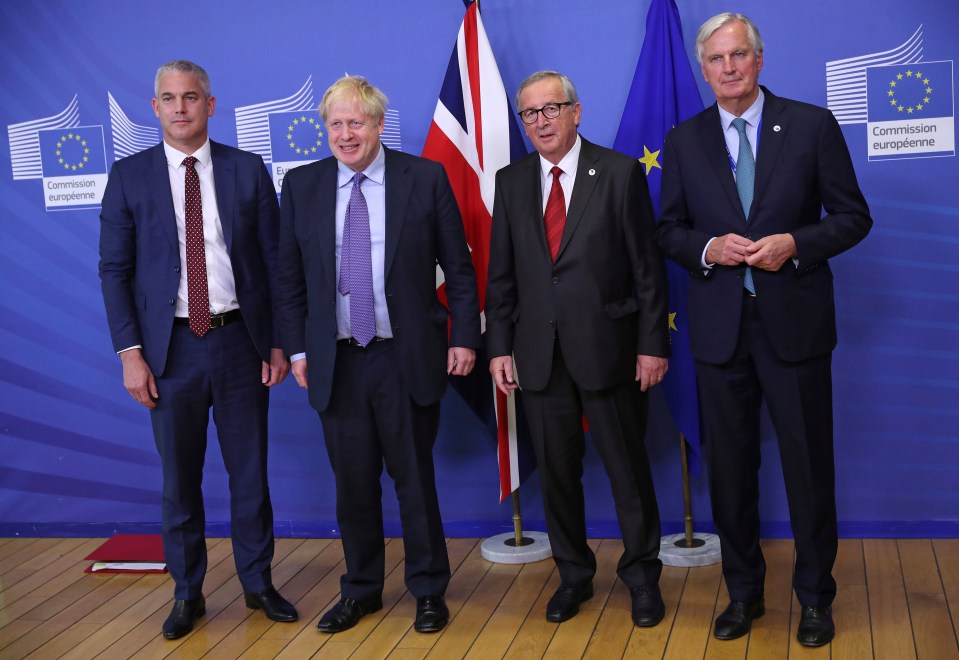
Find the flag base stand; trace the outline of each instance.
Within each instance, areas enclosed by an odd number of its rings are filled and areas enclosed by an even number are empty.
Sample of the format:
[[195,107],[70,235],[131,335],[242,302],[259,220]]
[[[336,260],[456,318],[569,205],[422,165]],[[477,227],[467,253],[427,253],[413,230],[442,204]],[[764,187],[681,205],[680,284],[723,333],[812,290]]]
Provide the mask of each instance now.
[[688,543],[686,534],[680,533],[662,537],[659,557],[664,565],[678,567],[690,567],[707,566],[721,562],[721,550],[718,536],[714,534],[695,534],[692,539],[692,543]]
[[486,539],[481,545],[481,553],[483,558],[491,562],[505,564],[521,564],[530,563],[547,559],[552,556],[551,547],[547,534],[543,532],[523,531],[518,488],[512,494],[514,531],[510,533],[504,533]]
[[552,556],[550,543],[546,533],[533,531],[523,531],[520,544],[517,544],[514,533],[505,533],[491,537],[482,542],[481,549],[482,557],[490,562],[506,564],[519,564],[530,563],[550,558]]

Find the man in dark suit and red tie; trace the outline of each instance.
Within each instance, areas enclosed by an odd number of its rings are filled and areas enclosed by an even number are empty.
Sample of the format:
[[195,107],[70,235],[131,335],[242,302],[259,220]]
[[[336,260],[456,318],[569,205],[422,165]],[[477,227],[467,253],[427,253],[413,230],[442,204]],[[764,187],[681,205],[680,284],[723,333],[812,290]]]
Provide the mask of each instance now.
[[163,625],[163,636],[172,640],[191,632],[194,620],[206,613],[202,587],[207,565],[204,510],[201,486],[211,405],[230,486],[232,538],[236,568],[248,608],[261,609],[274,621],[296,621],[296,609],[275,590],[270,577],[274,546],[273,515],[267,480],[267,432],[269,388],[283,381],[290,368],[280,347],[273,310],[278,238],[278,210],[274,186],[260,157],[208,140],[208,122],[216,106],[206,70],[191,62],[177,59],[158,68],[152,105],[162,127],[163,143],[113,164],[102,202],[99,275],[113,344],[122,361],[124,386],[149,411],[163,472],[162,530],[165,561],[175,585],[173,610]]
[[660,520],[645,445],[648,389],[662,381],[668,365],[667,285],[663,261],[653,242],[654,220],[644,169],[637,160],[587,142],[577,132],[582,110],[572,81],[555,71],[541,71],[525,79],[516,95],[519,114],[537,152],[498,171],[496,182],[486,303],[487,344],[494,383],[507,395],[520,386],[539,469],[549,539],[562,582],[547,605],[546,618],[557,623],[577,615],[580,603],[592,597],[596,558],[587,544],[582,478],[584,448],[583,413],[609,477],[625,548],[616,570],[631,592],[633,621],[639,626],[655,626],[666,613],[659,589]]
[[656,240],[667,256],[690,271],[689,308],[692,352],[696,362],[714,521],[721,541],[724,575],[731,603],[715,622],[714,633],[718,639],[734,639],[749,632],[752,621],[764,613],[763,589],[765,564],[760,546],[758,471],[760,463],[760,406],[765,399],[778,438],[796,553],[793,587],[802,607],[797,639],[806,646],[826,645],[834,636],[831,606],[837,587],[831,573],[837,550],[830,354],[837,343],[832,274],[827,261],[864,239],[872,224],[841,130],[833,115],[822,108],[778,97],[757,84],[763,64],[763,44],[757,28],[745,15],[724,13],[707,20],[700,29],[695,44],[704,77],[716,95],[717,103],[669,132],[664,148],[661,211]]
[[[348,75],[331,85],[318,107],[327,127],[333,157],[292,170],[285,177],[281,202],[280,305],[284,346],[293,359],[293,374],[321,418],[328,455],[335,475],[337,511],[346,564],[339,602],[319,620],[318,629],[329,634],[353,628],[363,616],[381,609],[385,555],[380,480],[384,464],[395,484],[403,532],[406,586],[416,600],[415,631],[437,632],[447,625],[449,614],[444,595],[451,575],[435,485],[432,451],[438,429],[440,403],[449,375],[464,376],[473,369],[480,333],[477,285],[458,208],[445,170],[437,163],[388,149],[379,141],[384,128],[386,97],[362,77]],[[449,310],[437,299],[436,265],[443,269]]]

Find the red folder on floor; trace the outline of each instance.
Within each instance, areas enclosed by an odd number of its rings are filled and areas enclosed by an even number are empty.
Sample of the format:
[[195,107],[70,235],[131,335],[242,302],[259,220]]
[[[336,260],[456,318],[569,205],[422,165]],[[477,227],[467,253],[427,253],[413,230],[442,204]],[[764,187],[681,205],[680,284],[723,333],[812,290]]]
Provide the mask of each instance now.
[[117,534],[110,538],[84,558],[95,562],[83,571],[89,573],[167,573],[162,544],[162,537],[158,534]]

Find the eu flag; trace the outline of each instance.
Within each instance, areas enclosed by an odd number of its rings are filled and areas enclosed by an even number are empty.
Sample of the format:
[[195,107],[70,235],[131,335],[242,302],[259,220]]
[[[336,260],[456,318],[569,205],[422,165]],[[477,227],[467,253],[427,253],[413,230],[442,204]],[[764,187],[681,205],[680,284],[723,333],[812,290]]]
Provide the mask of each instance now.
[[102,126],[85,126],[64,128],[46,129],[37,131],[40,146],[43,178],[103,174],[107,173],[103,131]]
[[867,67],[868,122],[876,122],[931,119],[954,116],[952,61],[939,61]]
[[[614,145],[614,149],[638,158],[644,164],[655,213],[658,218],[661,186],[661,157],[666,133],[673,127],[703,110],[703,105],[684,47],[680,17],[674,0],[652,0],[647,16],[645,38]],[[669,371],[662,385],[670,411],[680,431],[685,435],[690,447],[690,471],[697,476],[699,472],[699,449],[701,442],[698,399],[695,372],[689,342],[687,303],[688,273],[673,262],[667,262],[670,313],[669,318],[672,354]]]
[[301,110],[301,111],[269,113],[269,121],[272,162],[314,161],[329,155],[328,150],[320,150],[326,141],[324,124],[317,110]]

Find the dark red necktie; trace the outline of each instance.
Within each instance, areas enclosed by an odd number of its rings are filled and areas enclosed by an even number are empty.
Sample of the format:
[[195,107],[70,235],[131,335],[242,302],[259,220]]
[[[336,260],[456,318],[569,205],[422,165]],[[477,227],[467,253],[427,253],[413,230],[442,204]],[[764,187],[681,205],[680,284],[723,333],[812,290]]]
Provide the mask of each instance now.
[[544,221],[546,237],[551,259],[555,262],[558,254],[566,219],[566,210],[564,193],[558,177],[564,172],[558,167],[554,166],[550,171],[553,176],[552,186],[548,197],[544,215]]
[[188,296],[189,327],[195,335],[202,338],[211,327],[208,284],[199,178],[195,168],[196,158],[191,156],[184,159],[183,163],[186,169],[185,180],[185,220]]

